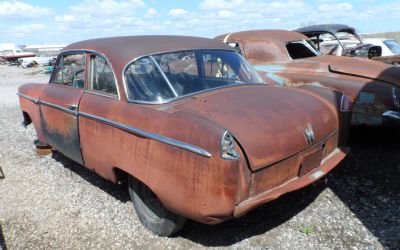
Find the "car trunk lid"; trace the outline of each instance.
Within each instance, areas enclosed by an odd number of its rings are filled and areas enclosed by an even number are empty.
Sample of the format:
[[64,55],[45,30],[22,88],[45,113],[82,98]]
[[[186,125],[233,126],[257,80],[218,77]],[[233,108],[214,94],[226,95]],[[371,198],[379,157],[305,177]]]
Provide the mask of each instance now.
[[[192,101],[183,104],[177,108],[198,113],[222,126],[231,132],[243,148],[248,158],[251,170],[257,170],[284,159],[301,151],[319,141],[337,129],[338,123],[335,111],[325,103],[315,97],[291,88],[268,85],[248,85],[232,87],[195,96]],[[312,133],[314,138],[310,141],[306,137],[306,130]]]

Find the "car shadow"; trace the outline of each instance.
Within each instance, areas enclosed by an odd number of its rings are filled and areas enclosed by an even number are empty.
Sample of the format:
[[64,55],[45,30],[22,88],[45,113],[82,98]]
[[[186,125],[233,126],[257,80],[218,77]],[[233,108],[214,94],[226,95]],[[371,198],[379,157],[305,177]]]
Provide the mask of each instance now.
[[7,250],[7,248],[5,238],[3,233],[1,223],[0,226],[0,250]]
[[63,165],[63,166],[79,176],[86,181],[99,188],[108,194],[112,196],[121,202],[125,202],[130,201],[130,198],[127,186],[127,184],[117,185],[103,178],[94,172],[83,166],[71,160],[57,151],[53,151],[52,155],[51,157],[55,160]]
[[400,249],[400,131],[393,128],[360,128],[352,128],[349,144],[352,150],[350,154],[344,162],[343,166],[333,171],[328,186],[339,197],[364,225],[378,240],[386,249]]

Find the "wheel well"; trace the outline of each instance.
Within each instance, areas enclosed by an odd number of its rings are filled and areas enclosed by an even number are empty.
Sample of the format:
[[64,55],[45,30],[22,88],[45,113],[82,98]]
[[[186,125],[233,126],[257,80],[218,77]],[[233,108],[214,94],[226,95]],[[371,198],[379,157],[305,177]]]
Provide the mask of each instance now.
[[116,183],[120,185],[127,185],[128,181],[128,178],[130,174],[120,169],[115,167],[114,170],[113,168],[116,178]]
[[24,127],[25,125],[25,127],[31,124],[32,122],[32,121],[28,113],[24,111],[22,112],[23,116],[23,121],[22,123]]

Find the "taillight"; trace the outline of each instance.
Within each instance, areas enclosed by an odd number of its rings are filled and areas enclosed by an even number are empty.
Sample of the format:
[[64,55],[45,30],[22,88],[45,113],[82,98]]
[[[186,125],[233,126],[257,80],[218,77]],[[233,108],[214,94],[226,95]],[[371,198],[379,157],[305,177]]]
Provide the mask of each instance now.
[[342,112],[347,112],[352,111],[353,102],[352,101],[349,97],[343,94],[341,99],[341,103],[340,110]]

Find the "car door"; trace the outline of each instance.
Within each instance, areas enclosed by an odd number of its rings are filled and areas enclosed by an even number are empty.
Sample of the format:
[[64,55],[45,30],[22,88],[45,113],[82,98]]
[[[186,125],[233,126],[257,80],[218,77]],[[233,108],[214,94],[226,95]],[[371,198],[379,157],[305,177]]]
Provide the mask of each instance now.
[[[109,125],[104,124],[100,119],[113,120],[113,115],[118,112],[120,106],[123,105],[119,100],[119,93],[116,78],[112,66],[105,56],[92,52],[88,56],[88,74],[87,87],[80,101],[79,130],[83,157],[85,160],[85,166],[107,179],[111,179],[114,174],[112,167],[118,165],[115,160],[122,156],[116,156],[120,150],[117,149],[124,144],[120,141],[117,135],[119,129]],[[109,134],[112,134],[113,140],[109,139]]]
[[60,55],[55,66],[54,71],[49,84],[43,91],[40,97],[40,111],[44,133],[47,143],[60,152],[69,158],[81,164],[84,164],[81,151],[78,124],[78,112],[80,100],[83,94],[86,76],[86,60],[85,53],[81,52],[77,53],[65,53]]

